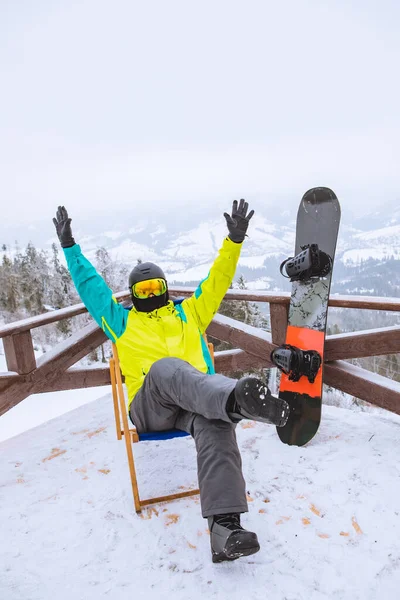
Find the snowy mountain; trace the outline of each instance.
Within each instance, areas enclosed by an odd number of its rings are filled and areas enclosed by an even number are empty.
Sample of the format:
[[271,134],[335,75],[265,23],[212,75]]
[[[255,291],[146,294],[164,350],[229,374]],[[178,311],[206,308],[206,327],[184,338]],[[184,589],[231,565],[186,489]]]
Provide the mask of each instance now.
[[[198,497],[150,507],[138,517],[134,511],[124,444],[116,439],[111,395],[99,389],[97,400],[1,443],[2,466],[0,480],[0,518],[2,525],[0,549],[0,597],[5,600],[91,600],[105,598],[112,600],[158,600],[162,595],[177,600],[219,599],[290,600],[397,600],[400,586],[399,517],[400,471],[397,453],[400,417],[374,408],[365,413],[325,406],[319,434],[304,448],[282,445],[274,427],[246,420],[237,429],[248,493],[249,511],[242,519],[244,525],[257,533],[262,548],[257,555],[218,565],[211,563],[207,522],[201,518]],[[148,442],[135,445],[139,482],[144,497],[172,492],[178,487],[196,486],[196,461],[193,440],[186,438],[163,442]],[[87,390],[69,392],[85,396]]]
[[[184,211],[168,211],[166,207],[163,211],[137,216],[135,212],[117,212],[106,215],[101,212],[90,221],[74,218],[73,223],[74,236],[87,256],[93,260],[96,248],[105,247],[113,259],[125,264],[129,269],[138,259],[156,262],[162,266],[170,283],[180,283],[195,284],[205,277],[226,233],[225,220],[219,207],[213,219],[206,219],[211,210],[203,211],[198,207]],[[382,206],[375,212],[356,215],[346,208],[346,201],[342,200],[342,216],[333,281],[332,293],[357,293],[357,289],[366,290],[372,295],[376,286],[382,295],[396,295],[400,279],[399,266],[400,252],[400,210],[397,203]],[[279,266],[283,259],[293,255],[298,200],[286,206],[258,207],[249,229],[249,235],[243,248],[237,274],[245,277],[249,288],[288,290],[290,285],[280,276]],[[58,242],[50,221],[42,232],[36,231],[36,237],[41,247],[49,249],[52,242]],[[393,259],[394,279],[387,284],[375,280],[383,264]],[[358,281],[360,269],[364,267],[369,262],[368,273],[361,286]]]
[[[163,267],[170,283],[180,283],[195,284],[206,275],[226,233],[225,220],[221,217],[213,220],[196,222],[184,230],[179,228],[179,221],[169,225],[146,219],[124,233],[122,229],[84,237],[77,236],[88,257],[93,257],[96,248],[103,244],[113,258],[130,266],[138,259],[154,261]],[[381,295],[396,295],[400,279],[400,263],[396,261],[393,281],[387,290],[381,288],[380,282],[364,282],[362,286],[356,285],[360,267],[370,260],[368,277],[373,279],[386,261],[400,259],[400,210],[389,214],[385,210],[370,217],[356,218],[342,210],[342,216],[333,281],[333,291],[356,293],[357,287],[369,290],[369,294],[374,294],[374,286],[379,288]],[[289,284],[280,276],[279,267],[283,259],[294,254],[296,210],[283,218],[281,213],[269,211],[266,216],[259,211],[250,225],[248,237],[242,251],[238,271],[247,280],[249,289],[289,289]],[[344,281],[349,282],[348,287],[342,285]]]
[[[88,256],[92,257],[99,244],[106,247],[113,259],[123,262],[128,265],[135,264],[137,259],[156,261],[168,274],[169,282],[178,282],[195,281],[204,277],[212,261],[216,255],[227,232],[224,218],[220,218],[210,221],[201,222],[185,231],[174,232],[151,222],[144,222],[124,234],[115,231],[93,236],[77,237]],[[252,225],[251,232],[243,249],[240,265],[250,268],[262,268],[267,258],[288,254],[294,243],[294,227],[275,225],[260,214]]]

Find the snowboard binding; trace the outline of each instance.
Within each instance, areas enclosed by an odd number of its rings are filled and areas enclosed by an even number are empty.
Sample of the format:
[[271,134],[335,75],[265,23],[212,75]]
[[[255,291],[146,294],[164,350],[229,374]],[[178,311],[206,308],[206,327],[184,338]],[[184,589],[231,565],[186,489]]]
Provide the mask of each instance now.
[[321,356],[317,351],[313,350],[305,351],[289,344],[285,344],[273,350],[271,354],[271,360],[281,371],[287,375],[290,381],[297,382],[302,376],[306,376],[310,383],[314,383],[317,374],[321,365]]
[[291,257],[282,262],[280,269],[281,274],[285,277],[290,279],[291,282],[296,281],[301,281],[305,282],[311,279],[325,277],[331,272],[333,262],[331,257],[327,254],[319,249],[318,244],[307,245],[301,246],[301,252],[294,257]]

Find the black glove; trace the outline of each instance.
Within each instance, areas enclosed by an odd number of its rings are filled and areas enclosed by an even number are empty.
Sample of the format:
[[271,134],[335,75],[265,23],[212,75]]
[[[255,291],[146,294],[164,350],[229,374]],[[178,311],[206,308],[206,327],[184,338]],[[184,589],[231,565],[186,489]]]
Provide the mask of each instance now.
[[75,241],[72,236],[71,223],[71,218],[68,217],[68,212],[64,206],[59,206],[57,211],[56,218],[53,218],[53,222],[55,226],[58,237],[62,248],[66,248],[71,247],[75,245]]
[[236,243],[242,243],[245,237],[249,222],[255,212],[251,209],[250,213],[246,216],[248,208],[248,203],[244,199],[240,199],[239,208],[237,200],[233,201],[231,217],[228,213],[224,213],[224,214],[229,232],[229,238]]

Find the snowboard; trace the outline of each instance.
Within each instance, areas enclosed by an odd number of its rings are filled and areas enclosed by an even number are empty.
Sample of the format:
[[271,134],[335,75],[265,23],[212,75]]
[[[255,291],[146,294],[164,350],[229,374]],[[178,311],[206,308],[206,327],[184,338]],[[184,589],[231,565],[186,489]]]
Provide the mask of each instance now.
[[[296,228],[295,257],[288,259],[281,266],[281,274],[291,277],[292,287],[285,344],[280,352],[272,352],[273,360],[282,371],[279,392],[279,397],[287,401],[290,407],[290,414],[286,425],[276,428],[282,442],[291,445],[303,446],[314,437],[320,425],[323,383],[323,360],[329,297],[333,265],[341,214],[339,201],[331,188],[317,187],[311,189],[304,194],[298,210]],[[304,268],[310,266],[308,273]]]

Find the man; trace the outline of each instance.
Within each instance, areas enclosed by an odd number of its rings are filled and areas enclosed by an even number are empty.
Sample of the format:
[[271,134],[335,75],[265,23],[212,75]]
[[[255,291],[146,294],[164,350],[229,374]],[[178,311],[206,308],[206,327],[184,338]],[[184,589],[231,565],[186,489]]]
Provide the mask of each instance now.
[[202,514],[209,524],[213,562],[232,560],[257,552],[260,548],[256,534],[245,530],[240,523],[240,514],[248,511],[245,486],[241,466],[241,459],[236,439],[235,424],[244,418],[282,426],[287,422],[289,409],[287,403],[270,395],[269,389],[259,379],[248,377],[237,380],[216,373],[203,335],[218,309],[233,279],[242,246],[253,211],[247,214],[249,204],[243,200],[233,202],[231,215],[224,213],[227,224],[228,234],[208,275],[200,284],[193,295],[179,304],[169,300],[167,281],[161,268],[153,263],[141,263],[135,266],[128,278],[133,307],[129,310],[116,302],[111,291],[102,278],[81,252],[72,235],[71,222],[65,207],[59,207],[54,222],[73,281],[82,300],[89,312],[110,339],[116,343],[129,397],[129,414],[139,433],[177,428],[190,433],[195,440]]

